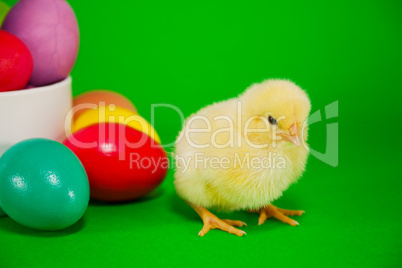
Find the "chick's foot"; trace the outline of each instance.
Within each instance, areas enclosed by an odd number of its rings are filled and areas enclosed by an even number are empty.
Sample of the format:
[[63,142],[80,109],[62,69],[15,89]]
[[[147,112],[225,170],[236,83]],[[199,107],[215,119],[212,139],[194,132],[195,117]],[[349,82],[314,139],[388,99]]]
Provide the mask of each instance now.
[[300,216],[306,211],[300,210],[292,210],[282,209],[277,207],[273,205],[269,205],[265,207],[264,207],[259,210],[255,211],[250,211],[252,212],[256,212],[260,213],[259,220],[258,224],[261,225],[266,221],[266,219],[273,217],[281,221],[290,225],[295,226],[299,225],[300,224],[296,221],[286,216]]
[[202,229],[199,233],[198,235],[200,236],[204,236],[209,230],[214,229],[219,229],[235,235],[240,236],[246,235],[247,234],[243,231],[233,227],[234,226],[238,227],[247,226],[246,223],[242,222],[243,221],[224,219],[220,219],[216,216],[203,207],[201,206],[195,206],[191,205],[192,208],[199,214],[202,219],[204,224]]

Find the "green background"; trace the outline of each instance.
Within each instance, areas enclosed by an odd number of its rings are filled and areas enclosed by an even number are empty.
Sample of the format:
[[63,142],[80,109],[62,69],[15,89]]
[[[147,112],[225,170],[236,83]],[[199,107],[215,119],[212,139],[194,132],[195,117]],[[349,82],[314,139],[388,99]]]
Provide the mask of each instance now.
[[[293,228],[271,218],[262,226],[257,226],[257,216],[241,212],[221,216],[245,221],[247,236],[241,238],[219,231],[211,231],[203,238],[196,236],[203,225],[198,216],[177,197],[172,186],[173,172],[169,173],[163,185],[149,197],[130,203],[111,205],[92,202],[83,219],[68,229],[58,232],[43,232],[27,229],[7,218],[0,218],[0,267],[15,267],[23,265],[49,267],[56,265],[71,266],[99,266],[121,265],[134,267],[151,266],[211,266],[215,267],[247,265],[252,267],[311,266],[397,266],[402,264],[402,237],[400,156],[401,152],[401,119],[402,5],[400,1],[247,1],[243,3],[208,1],[159,2],[149,1],[87,1],[75,0],[70,2],[78,17],[81,35],[80,52],[72,74],[74,95],[93,89],[111,89],[122,93],[131,99],[145,118],[150,119],[152,103],[168,103],[179,107],[186,116],[210,103],[235,96],[252,83],[268,78],[289,78],[306,89],[312,101],[312,111],[320,110],[333,101],[339,100],[339,117],[328,121],[339,122],[339,166],[334,168],[313,157],[309,159],[306,173],[298,183],[289,188],[275,204],[282,208],[307,210],[304,216],[297,218],[301,225]],[[165,143],[174,141],[181,126],[179,115],[171,110],[161,109],[156,112],[155,127]],[[309,142],[314,149],[325,152],[326,120],[311,126]]]

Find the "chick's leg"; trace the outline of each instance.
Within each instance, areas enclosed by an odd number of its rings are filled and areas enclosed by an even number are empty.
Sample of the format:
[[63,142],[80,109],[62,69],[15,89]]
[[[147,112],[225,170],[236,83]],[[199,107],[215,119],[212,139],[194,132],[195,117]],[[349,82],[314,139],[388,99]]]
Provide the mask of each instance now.
[[290,225],[295,226],[299,225],[300,224],[296,221],[286,216],[300,216],[306,211],[300,210],[292,210],[282,209],[277,207],[273,205],[268,205],[256,211],[251,211],[254,212],[259,212],[260,214],[259,221],[259,225],[262,225],[265,221],[267,219],[273,217],[281,221]]
[[234,220],[230,220],[226,219],[222,220],[220,219],[216,216],[203,207],[201,206],[191,205],[190,203],[190,205],[199,215],[202,219],[204,224],[202,229],[199,233],[198,235],[200,236],[204,236],[209,230],[214,229],[218,229],[234,234],[238,236],[242,236],[246,234],[244,231],[238,229],[233,227],[234,226],[239,227],[246,226],[246,223],[240,221]]

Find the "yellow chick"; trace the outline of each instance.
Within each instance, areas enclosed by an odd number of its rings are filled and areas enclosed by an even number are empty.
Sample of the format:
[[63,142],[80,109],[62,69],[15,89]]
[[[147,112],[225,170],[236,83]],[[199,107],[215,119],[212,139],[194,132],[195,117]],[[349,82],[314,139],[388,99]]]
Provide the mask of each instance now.
[[282,80],[267,80],[261,83],[252,85],[241,96],[207,106],[188,118],[176,141],[175,158],[176,156],[175,187],[177,192],[199,215],[203,221],[203,227],[198,236],[203,236],[211,229],[220,229],[241,237],[245,232],[234,227],[242,227],[246,223],[235,220],[221,220],[208,210],[229,211],[244,210],[260,213],[259,224],[263,224],[267,218],[273,217],[293,226],[299,225],[296,221],[286,216],[303,214],[302,210],[286,210],[275,207],[272,202],[281,196],[284,191],[301,176],[305,168],[308,155],[307,138],[307,119],[311,106],[310,101],[305,91],[290,81]]

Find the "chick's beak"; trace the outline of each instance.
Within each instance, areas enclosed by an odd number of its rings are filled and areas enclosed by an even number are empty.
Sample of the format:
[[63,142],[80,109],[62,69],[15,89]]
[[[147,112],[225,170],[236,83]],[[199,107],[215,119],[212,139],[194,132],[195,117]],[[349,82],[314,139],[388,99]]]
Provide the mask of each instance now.
[[300,132],[299,128],[296,123],[293,123],[291,127],[288,130],[289,134],[286,133],[282,133],[278,134],[278,135],[282,136],[284,140],[288,141],[296,145],[296,146],[300,146],[301,144],[300,136]]

